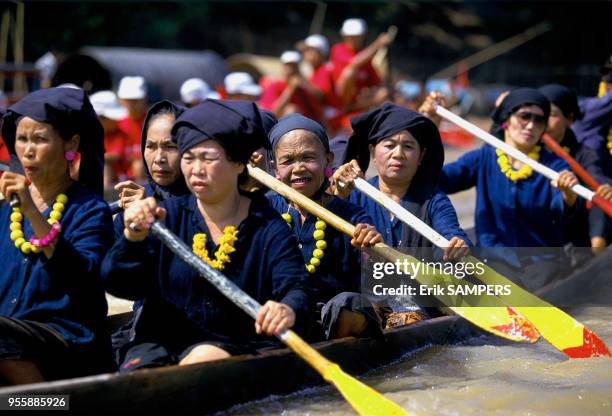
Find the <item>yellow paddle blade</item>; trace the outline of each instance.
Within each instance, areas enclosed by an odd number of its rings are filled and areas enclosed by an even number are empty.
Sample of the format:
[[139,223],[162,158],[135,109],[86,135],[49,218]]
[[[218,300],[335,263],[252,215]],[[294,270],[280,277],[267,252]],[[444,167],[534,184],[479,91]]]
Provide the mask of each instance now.
[[469,255],[465,260],[474,264],[479,264],[484,269],[484,273],[474,276],[486,284],[511,285],[511,294],[503,297],[506,303],[512,305],[522,315],[535,325],[541,335],[560,351],[572,358],[585,358],[601,356],[610,356],[610,352],[603,341],[592,331],[568,314],[539,298],[497,272],[486,264]]
[[325,380],[333,384],[358,414],[366,416],[406,415],[407,413],[398,405],[381,394],[344,372],[339,365],[328,360],[291,330],[286,330],[281,334],[280,339],[298,355],[322,375]]
[[[432,292],[432,296],[444,305],[447,305],[447,309],[460,316],[482,329],[493,334],[512,341],[533,343],[539,339],[539,334],[535,326],[516,310],[508,306],[502,299],[492,296],[448,294],[451,286],[458,292],[456,288],[462,286],[463,292],[468,293],[475,285],[467,280],[461,280],[443,272],[416,274],[415,279],[419,284],[432,288],[436,286],[444,288],[444,295],[439,292]],[[368,249],[370,253],[387,261],[394,262],[398,260],[405,261],[409,263],[420,263],[417,259],[409,255],[398,251],[385,245],[380,244]]]
[[338,390],[359,415],[378,416],[403,415],[408,415],[399,405],[387,399],[381,394],[358,380],[347,374],[336,364],[331,364],[326,369],[323,376],[328,382],[333,383]]

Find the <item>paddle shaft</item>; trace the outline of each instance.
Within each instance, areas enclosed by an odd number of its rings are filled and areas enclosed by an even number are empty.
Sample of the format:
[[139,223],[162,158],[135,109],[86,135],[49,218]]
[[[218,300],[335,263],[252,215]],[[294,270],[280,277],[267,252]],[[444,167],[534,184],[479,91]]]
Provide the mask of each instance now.
[[[213,285],[225,296],[241,309],[254,319],[256,319],[258,313],[262,306],[239,287],[220,272],[209,265],[192,252],[188,246],[163,225],[156,220],[151,227],[151,232],[165,244],[169,249],[206,279]],[[304,341],[294,332],[290,330],[285,330],[277,337],[282,341],[289,346],[299,355],[312,365],[317,371],[325,377],[327,368],[333,364],[321,355]]]
[[[436,113],[445,119],[459,126],[483,141],[498,149],[529,166],[534,170],[553,181],[558,179],[559,173],[548,167],[530,158],[519,150],[514,148],[503,141],[488,133],[471,123],[458,116],[452,112],[440,106],[436,106]],[[597,195],[592,191],[582,185],[579,184],[572,187],[571,190],[585,199],[592,202],[607,213],[607,215],[612,217],[612,204]]]
[[[17,194],[12,194],[9,202],[11,207],[14,208],[18,207],[22,204]],[[0,164],[0,178],[4,172],[10,172],[10,167],[4,164]]]
[[590,188],[595,192],[599,186],[599,184],[578,162],[555,141],[548,133],[543,133],[542,139],[546,146],[552,150],[556,155],[565,160],[569,164],[572,169],[587,185]]

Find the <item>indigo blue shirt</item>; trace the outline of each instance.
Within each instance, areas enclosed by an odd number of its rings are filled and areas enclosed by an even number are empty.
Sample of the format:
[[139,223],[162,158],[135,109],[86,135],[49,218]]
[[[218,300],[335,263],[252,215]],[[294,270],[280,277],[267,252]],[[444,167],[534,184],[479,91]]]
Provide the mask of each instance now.
[[[66,192],[68,199],[61,221],[62,228],[52,257],[47,259],[44,253],[25,255],[15,247],[9,236],[10,215],[12,211],[8,204],[0,204],[0,245],[2,254],[0,258],[0,315],[40,322],[49,325],[59,332],[70,344],[88,345],[96,341],[105,342],[107,304],[100,274],[101,261],[113,242],[112,218],[107,203],[82,185],[75,182]],[[23,224],[24,235],[29,238],[34,232],[24,215]],[[41,214],[47,218],[50,212],[50,208]]]
[[[502,173],[498,163],[495,150],[492,146],[486,145],[478,149],[468,152],[456,161],[445,165],[440,182],[441,189],[449,194],[476,187],[475,223],[478,247],[560,247],[564,245],[562,227],[566,219],[566,215],[570,215],[581,206],[580,197],[572,209],[566,207],[561,192],[552,187],[549,179],[535,172],[527,179],[513,182]],[[569,168],[568,163],[542,148],[539,162],[558,172]]]
[[[396,217],[391,218],[391,213],[379,203],[357,189],[354,189],[349,196],[349,200],[355,204],[364,208],[374,221],[374,225],[382,235],[385,243],[392,247],[405,247],[410,243],[401,239],[405,236],[404,227],[409,227]],[[425,218],[420,218],[440,234],[449,240],[456,236],[462,239],[469,245],[472,245],[466,234],[459,225],[455,209],[446,195],[436,189],[430,199],[427,207]],[[406,208],[411,199],[409,190],[401,199],[400,204]],[[379,190],[379,179],[377,176],[367,181]]]
[[[336,295],[342,292],[361,292],[361,251],[352,246],[350,237],[328,225],[325,230],[325,240],[327,244],[321,263],[314,274],[310,275],[310,279],[315,281],[318,302],[326,302]],[[298,210],[289,207],[286,200],[278,194],[270,193],[267,196],[273,208],[280,213],[289,213],[292,218],[291,230],[296,234],[303,258],[302,263],[303,267],[311,260],[313,251],[316,247],[316,241],[313,236],[317,219],[315,216],[308,214],[302,225]],[[325,208],[354,225],[360,223],[373,224],[371,217],[361,208],[349,202],[333,196],[330,201],[326,204]]]
[[[159,299],[172,307],[172,314],[157,328],[157,332],[163,332],[162,326],[171,332],[177,328],[183,328],[190,325],[207,334],[208,340],[253,341],[266,338],[256,336],[253,319],[228,300],[201,276],[152,236],[141,242],[130,242],[122,236],[116,242],[104,260],[102,273],[108,291],[115,296],[130,299]],[[272,209],[264,198],[252,198],[248,217],[238,225],[238,239],[235,243],[236,251],[230,254],[231,261],[226,264],[222,273],[262,304],[269,300],[285,303],[295,311],[297,329],[309,324],[311,296],[303,261],[294,236],[282,218]],[[167,209],[165,225],[191,247],[195,233],[206,233],[209,257],[219,248],[214,246],[210,235],[193,194],[169,199],[160,204]],[[184,337],[188,335],[177,330],[176,337]]]

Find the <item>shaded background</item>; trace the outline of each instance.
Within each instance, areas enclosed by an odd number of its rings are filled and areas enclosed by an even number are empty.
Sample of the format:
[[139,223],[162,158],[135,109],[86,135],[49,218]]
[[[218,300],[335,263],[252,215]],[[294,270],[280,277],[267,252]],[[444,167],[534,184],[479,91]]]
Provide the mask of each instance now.
[[[538,1],[483,1],[449,2],[404,0],[391,2],[328,2],[322,31],[332,43],[339,40],[338,29],[346,17],[364,17],[370,25],[370,39],[393,23],[399,27],[399,34],[389,53],[393,77],[423,80],[452,63],[477,51],[546,21],[551,30],[521,46],[469,71],[469,78],[472,83],[500,83],[514,85],[537,86],[551,81],[574,86],[581,95],[595,94],[599,67],[612,52],[611,1]],[[307,35],[318,3],[310,1],[296,2],[112,2],[108,1],[66,2],[62,1],[44,2],[29,1],[25,5],[25,62],[32,62],[48,51],[71,53],[83,46],[131,46],[153,48],[213,50],[225,57],[241,52],[276,56]],[[1,2],[0,10],[15,7],[14,2]]]

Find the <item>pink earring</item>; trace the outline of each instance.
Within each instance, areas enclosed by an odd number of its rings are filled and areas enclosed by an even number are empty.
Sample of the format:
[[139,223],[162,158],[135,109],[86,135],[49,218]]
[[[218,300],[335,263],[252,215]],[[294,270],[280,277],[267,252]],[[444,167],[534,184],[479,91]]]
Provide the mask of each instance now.
[[501,124],[501,128],[505,130],[506,128],[507,130],[508,124],[505,122]]
[[330,167],[326,167],[324,173],[327,178],[328,178],[332,177],[333,173],[333,171]]
[[74,161],[76,156],[76,152],[72,151],[66,151],[64,155],[66,160],[70,162]]

